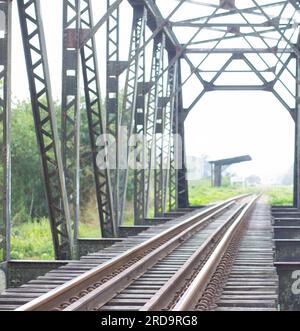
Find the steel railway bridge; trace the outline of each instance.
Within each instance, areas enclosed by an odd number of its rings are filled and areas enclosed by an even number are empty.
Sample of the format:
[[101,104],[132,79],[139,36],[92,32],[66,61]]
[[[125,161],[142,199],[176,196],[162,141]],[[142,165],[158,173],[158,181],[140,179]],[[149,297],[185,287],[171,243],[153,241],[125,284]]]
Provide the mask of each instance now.
[[[42,11],[44,0],[0,0],[0,85],[1,161],[3,170],[1,191],[0,234],[0,265],[11,285],[14,278],[25,270],[37,276],[66,264],[74,259],[120,241],[125,235],[137,233],[154,224],[159,224],[196,210],[189,202],[185,160],[185,120],[189,113],[206,93],[214,91],[264,91],[272,94],[290,114],[295,124],[294,207],[273,208],[277,254],[285,257],[277,262],[277,267],[283,276],[300,268],[300,238],[290,233],[299,233],[300,209],[300,41],[299,36],[300,0],[168,0],[98,0],[101,4],[91,0],[60,0],[63,7],[61,127],[57,125],[53,99]],[[17,3],[36,137],[41,163],[41,169],[55,253],[56,262],[11,261],[10,254],[11,201],[11,97],[12,42],[13,7]],[[87,118],[89,137],[89,151],[88,162],[92,164],[99,222],[103,239],[86,240],[78,238],[78,225],[80,221],[80,174],[82,162],[81,144],[82,116]],[[134,198],[134,225],[130,228],[124,226],[131,151],[138,151],[133,172]],[[131,34],[124,35],[122,27],[129,8],[132,13]],[[115,142],[113,151],[99,138],[104,135],[113,138]],[[284,299],[298,303],[279,285]],[[106,167],[99,167],[99,155],[105,155]],[[154,200],[154,215],[150,214],[149,198]],[[97,36],[101,30],[102,46],[99,50]],[[184,98],[191,90],[194,100]],[[123,56],[124,44],[128,49],[128,57]],[[285,255],[286,250],[292,247],[294,253]],[[99,86],[102,80],[106,82],[104,86]],[[24,284],[24,280],[14,285]]]

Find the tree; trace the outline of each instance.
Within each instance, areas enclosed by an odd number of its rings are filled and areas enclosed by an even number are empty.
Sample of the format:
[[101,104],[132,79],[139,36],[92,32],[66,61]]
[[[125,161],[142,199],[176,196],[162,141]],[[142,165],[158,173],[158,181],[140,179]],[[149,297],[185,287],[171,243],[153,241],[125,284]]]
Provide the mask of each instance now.
[[13,107],[12,116],[12,142],[11,146],[12,160],[12,214],[16,221],[24,221],[26,217],[42,217],[47,216],[47,208],[41,174],[41,164],[39,158],[38,147],[36,139],[34,124],[30,102],[19,102]]

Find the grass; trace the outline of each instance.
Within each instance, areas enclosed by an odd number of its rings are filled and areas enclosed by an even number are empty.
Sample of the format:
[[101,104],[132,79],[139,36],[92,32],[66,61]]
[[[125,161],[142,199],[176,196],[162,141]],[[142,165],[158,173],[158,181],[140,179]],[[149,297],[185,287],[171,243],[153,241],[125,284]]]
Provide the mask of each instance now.
[[273,187],[268,187],[265,192],[267,194],[268,198],[268,202],[272,205],[292,205],[293,203],[293,187],[291,186],[271,186]]
[[54,253],[52,245],[52,240],[51,236],[49,222],[45,219],[38,221],[29,221],[23,224],[16,226],[12,228],[11,247],[11,259],[29,259],[36,260],[40,259],[45,260],[50,260],[54,258]]
[[220,201],[225,200],[237,195],[249,193],[253,193],[258,191],[258,189],[254,187],[230,186],[227,179],[224,180],[224,186],[217,188],[211,186],[210,179],[204,179],[196,181],[190,181],[189,186],[189,197],[191,205],[207,205],[207,204]]
[[[18,225],[14,225],[12,229],[11,248],[12,259],[50,260],[54,258],[50,228],[47,218],[41,220],[30,220],[25,223]],[[227,179],[224,182],[224,186],[220,188],[215,188],[211,187],[209,179],[197,181],[189,182],[190,192],[189,190],[190,201],[192,205],[205,205],[214,202],[221,201],[240,194],[257,192],[258,188],[252,187],[230,186]],[[263,189],[268,196],[270,204],[283,205],[287,205],[292,204],[293,191],[291,186],[274,186]],[[97,221],[97,212],[94,207],[89,210],[89,215],[86,215],[87,223],[81,223],[79,227],[79,237],[84,238],[99,238],[100,234],[99,225]],[[132,207],[126,206],[126,214],[125,225],[132,225],[133,221],[133,212]]]
[[[47,219],[40,220],[32,220],[17,226],[13,226],[12,230],[11,243],[11,258],[18,260],[26,259],[33,260],[50,260],[54,259],[54,253],[50,228],[49,223]],[[100,236],[99,228],[94,225],[90,224],[85,224],[81,223],[79,229],[79,237],[86,238],[96,238]]]

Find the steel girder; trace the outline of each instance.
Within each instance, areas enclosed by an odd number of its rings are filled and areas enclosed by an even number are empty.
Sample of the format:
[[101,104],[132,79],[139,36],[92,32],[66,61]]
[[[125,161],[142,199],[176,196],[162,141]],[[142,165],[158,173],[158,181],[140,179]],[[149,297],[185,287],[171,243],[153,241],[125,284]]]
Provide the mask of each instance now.
[[49,216],[54,245],[55,255],[57,259],[69,259],[72,255],[73,240],[71,232],[71,225],[68,201],[64,175],[63,165],[52,97],[47,56],[46,46],[39,0],[18,0],[18,6],[25,57],[28,76],[32,107],[36,131],[37,140],[40,152],[40,156],[42,164],[44,183],[49,212]]
[[0,1],[0,125],[2,134],[1,143],[1,149],[0,153],[1,157],[2,172],[0,198],[0,263],[3,261],[8,261],[10,258],[10,232],[11,210],[11,154],[10,150],[11,130],[11,32],[12,24],[11,1]]
[[122,145],[123,154],[119,160],[118,191],[119,189],[119,208],[118,223],[121,224],[124,218],[124,212],[126,199],[128,175],[129,157],[128,157],[130,150],[129,145],[130,139],[132,136],[134,128],[134,115],[137,105],[137,98],[140,64],[141,54],[140,49],[142,45],[145,27],[146,25],[146,17],[147,13],[145,7],[137,4],[134,8],[132,30],[130,44],[129,59],[135,59],[133,60],[129,60],[126,78],[124,95],[123,106],[119,122],[121,127],[117,128],[122,131],[122,139],[123,147]]
[[[138,75],[138,80],[136,102],[134,114],[134,127],[133,132],[135,136],[134,141],[135,154],[134,163],[134,223],[138,225],[145,219],[146,215],[145,192],[145,173],[146,159],[147,157],[145,148],[146,118],[145,108],[146,102],[145,98],[148,93],[149,87],[145,80],[146,75],[145,70],[146,65],[145,60],[145,50],[143,50],[140,55]],[[145,44],[145,27],[144,29],[141,42]]]
[[163,34],[159,34],[154,40],[152,56],[151,75],[150,84],[151,82],[151,88],[149,92],[148,102],[147,106],[146,127],[146,141],[148,148],[148,166],[145,172],[145,202],[146,214],[148,217],[149,210],[150,192],[152,175],[152,171],[156,162],[156,136],[157,127],[158,111],[159,97],[162,90],[161,81],[156,81],[156,77],[160,76],[162,72],[163,68],[163,57],[165,46],[165,37]]
[[154,178],[154,216],[160,216],[165,213],[165,210],[163,202],[164,200],[164,195],[163,164],[163,143],[164,121],[165,96],[164,83],[164,77],[163,73],[165,62],[165,51],[166,50],[162,49],[161,64],[161,69],[160,80],[156,76],[157,86],[157,111],[155,128],[155,155]]
[[[179,136],[181,140],[180,148],[177,153],[178,161],[180,164],[179,168],[177,172],[177,202],[179,208],[186,208],[189,204],[188,188],[187,177],[186,160],[185,149],[185,129],[184,125],[186,116],[186,113],[183,107],[183,102],[182,89],[179,89],[177,96],[177,104],[178,110],[177,108],[178,124],[177,131]],[[178,80],[178,87],[183,85],[181,73],[181,64],[179,61]]]
[[65,174],[67,190],[71,215],[73,219],[74,235],[74,241],[77,242],[80,205],[80,108],[79,63],[80,31],[80,0],[63,0],[63,38],[62,84],[61,122],[61,132],[62,156]]
[[[176,102],[175,101],[177,84],[178,66],[178,60],[176,60],[173,65],[169,68],[168,73],[168,79],[167,104],[165,110],[165,121],[163,143],[163,159],[164,167],[163,165],[164,181],[164,200],[163,202],[165,210],[169,210],[172,197],[171,191],[174,186],[172,187],[175,181],[174,177],[175,173],[175,166],[176,168],[175,160],[173,140],[174,136],[173,135],[174,123],[176,107],[175,109]],[[168,60],[170,64],[176,55],[176,54],[168,52]]]
[[[115,220],[115,216],[113,210],[113,200],[111,182],[109,171],[109,164],[105,167],[101,167],[97,164],[98,144],[97,139],[105,133],[104,126],[104,112],[102,108],[101,101],[98,64],[95,40],[93,36],[81,49],[81,54],[83,74],[85,97],[87,112],[90,140],[92,156],[97,203],[101,230],[103,237],[115,237],[117,234],[117,228]],[[81,19],[81,25],[82,31],[90,31],[93,27],[93,17],[91,4],[91,0],[83,0],[82,4]],[[107,150],[103,152],[107,154]]]
[[[121,62],[119,54],[120,52],[119,46],[120,36],[120,10],[118,6],[115,10],[110,13],[107,20],[106,41],[106,116],[106,133],[112,137],[116,141],[114,155],[115,167],[110,168],[110,174],[112,190],[112,195],[113,199],[112,203],[114,216],[115,220],[118,220],[118,209],[119,205],[118,201],[119,197],[118,184],[118,170],[119,158],[118,160],[119,142],[119,119],[120,113],[119,108],[119,99],[120,95],[119,90],[119,78],[121,74],[127,67],[127,62]],[[115,4],[115,0],[107,0],[107,9]]]
[[177,73],[174,82],[174,88],[172,92],[174,98],[173,117],[172,131],[172,135],[170,143],[170,153],[169,184],[169,210],[172,211],[176,210],[178,207],[178,196],[177,192],[178,174],[178,170],[183,162],[180,162],[179,154],[182,148],[178,131],[179,120],[179,116],[178,97],[180,87],[179,86],[179,72],[181,69],[180,64],[180,60],[178,60],[176,69]]
[[[155,161],[156,159],[154,178],[155,181],[154,194],[155,201],[154,202],[155,215],[158,216],[162,215],[170,210],[171,194],[175,195],[171,186],[174,182],[175,159],[172,155],[173,150],[173,135],[175,112],[176,86],[178,70],[178,61],[173,62],[174,55],[168,53],[168,64],[174,63],[170,66],[168,65],[167,80],[165,84],[163,74],[158,82],[158,91],[159,95],[158,100],[156,128],[155,143]],[[162,63],[163,66],[164,61]]]

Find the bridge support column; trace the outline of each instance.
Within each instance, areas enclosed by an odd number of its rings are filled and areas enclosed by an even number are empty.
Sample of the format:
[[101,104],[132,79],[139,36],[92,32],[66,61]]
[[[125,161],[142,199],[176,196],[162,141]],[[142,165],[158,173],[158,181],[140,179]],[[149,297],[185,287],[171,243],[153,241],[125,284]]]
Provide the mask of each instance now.
[[165,100],[164,81],[165,78],[163,73],[166,61],[165,60],[165,49],[164,51],[165,43],[165,36],[163,35],[160,64],[161,68],[161,74],[159,79],[157,83],[157,113],[155,127],[155,160],[154,183],[154,213],[156,217],[161,216],[165,212],[163,204],[163,147],[163,138],[164,122],[165,124],[164,117]]
[[122,158],[118,157],[119,165],[118,178],[118,225],[122,224],[124,220],[125,209],[128,179],[129,153],[130,153],[129,141],[134,131],[134,117],[138,105],[137,100],[138,92],[138,88],[141,76],[142,56],[140,49],[143,45],[147,16],[147,12],[145,7],[139,3],[134,6],[133,15],[132,29],[130,41],[130,49],[128,59],[129,60],[126,77],[125,86],[123,105],[119,123],[120,125],[118,129],[123,131],[124,137],[122,143],[127,155],[122,154]]
[[73,241],[69,208],[63,165],[55,113],[50,81],[45,37],[41,14],[40,1],[36,0],[32,1],[18,0],[18,4],[20,23],[30,91],[32,108],[43,173],[43,177],[53,240],[56,258],[61,260],[70,259],[72,255]]
[[214,165],[213,168],[213,186],[216,187],[221,187],[222,183],[222,166],[220,165]]
[[[106,60],[107,58],[106,67],[106,124],[105,129],[107,134],[114,137],[116,143],[115,146],[115,152],[113,156],[115,163],[115,169],[109,169],[110,174],[113,216],[116,229],[118,229],[117,221],[119,217],[119,197],[118,178],[119,174],[118,170],[119,166],[119,127],[120,107],[119,103],[120,93],[119,78],[122,73],[127,67],[127,61],[120,61],[120,49],[119,45],[120,37],[120,10],[118,6],[108,17],[106,31],[107,42],[106,49]],[[107,10],[114,4],[115,0],[107,0]]]
[[[97,139],[106,132],[104,128],[104,114],[101,103],[101,99],[98,64],[95,37],[92,37],[81,49],[81,56],[84,86],[86,107],[89,132],[91,155],[93,167],[97,205],[102,237],[106,238],[117,237],[117,232],[116,219],[113,210],[113,205],[112,188],[110,174],[110,169],[102,169],[97,166],[97,156],[98,152],[97,143]],[[81,28],[84,31],[89,31],[94,27],[92,5],[91,0],[85,0],[80,4],[82,5],[81,16]]]
[[80,207],[80,116],[80,94],[79,71],[79,55],[80,37],[79,33],[80,29],[80,0],[73,1],[67,0],[63,0],[63,26],[62,37],[63,41],[62,52],[62,93],[61,116],[61,133],[62,157],[66,182],[66,186],[69,202],[71,217],[73,221],[74,241],[74,246],[76,246],[78,234],[79,213]]
[[[162,79],[156,80],[156,78],[160,76],[163,70],[163,56],[165,45],[165,37],[160,33],[154,40],[152,56],[151,75],[151,88],[149,92],[148,105],[147,103],[146,130],[145,129],[147,141],[149,148],[148,154],[149,158],[148,163],[148,167],[145,172],[145,212],[148,217],[149,213],[150,206],[149,202],[150,198],[151,185],[153,181],[152,176],[154,180],[154,184],[155,188],[157,187],[156,179],[156,169],[153,173],[153,165],[156,164],[157,136],[156,135],[157,129],[159,129],[158,120],[160,121],[161,119],[159,112],[159,101],[160,93],[162,93],[161,83]],[[151,175],[155,172],[155,176]],[[156,190],[155,191],[155,197],[156,195]],[[156,200],[154,202],[156,205]]]
[[178,86],[179,90],[178,91],[178,133],[181,138],[181,149],[176,152],[181,154],[178,157],[182,163],[180,168],[177,172],[177,184],[178,206],[180,208],[187,208],[189,205],[188,184],[187,179],[186,158],[185,145],[185,129],[184,125],[186,116],[186,112],[184,111],[183,104],[182,92],[181,85],[182,87],[181,66],[179,61],[179,67]]
[[[145,82],[146,75],[145,70],[146,66],[145,59],[145,51],[143,50],[140,55],[140,62],[138,74],[138,83],[137,88],[136,103],[134,113],[134,128],[133,132],[136,136],[135,145],[136,150],[138,154],[136,159],[134,161],[135,168],[134,171],[134,224],[137,225],[141,224],[146,216],[145,191],[145,156],[146,156],[144,136],[146,132],[146,120],[145,113],[146,109],[145,105],[146,95],[148,94],[146,80]],[[141,42],[143,46],[145,43],[145,28],[141,37]]]

